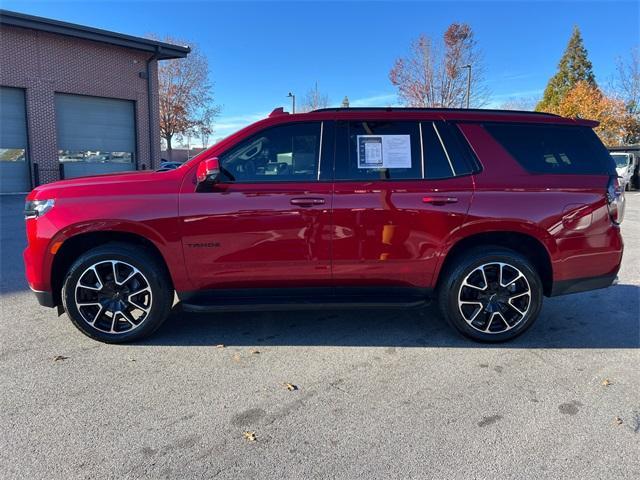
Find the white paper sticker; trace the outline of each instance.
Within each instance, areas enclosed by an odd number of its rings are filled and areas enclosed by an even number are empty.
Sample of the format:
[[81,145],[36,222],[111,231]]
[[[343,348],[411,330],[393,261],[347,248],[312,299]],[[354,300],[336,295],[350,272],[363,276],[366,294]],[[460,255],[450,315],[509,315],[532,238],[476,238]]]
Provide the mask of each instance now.
[[357,135],[358,168],[364,169],[379,168],[411,168],[411,148],[410,135]]

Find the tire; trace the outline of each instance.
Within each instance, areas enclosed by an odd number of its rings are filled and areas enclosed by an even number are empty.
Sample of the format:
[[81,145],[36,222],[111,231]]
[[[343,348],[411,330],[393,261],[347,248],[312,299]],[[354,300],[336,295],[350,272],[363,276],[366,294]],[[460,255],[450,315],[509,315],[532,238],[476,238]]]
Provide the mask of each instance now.
[[542,305],[543,289],[539,275],[529,260],[521,254],[505,248],[493,246],[478,247],[460,255],[444,273],[438,288],[438,303],[442,315],[454,328],[464,335],[476,341],[494,343],[506,341],[514,338],[526,331],[534,322],[538,316]]
[[107,343],[124,343],[141,339],[151,334],[160,327],[169,314],[173,300],[173,291],[166,269],[155,257],[147,253],[143,248],[125,243],[109,243],[90,250],[79,257],[67,271],[62,290],[63,304],[68,316],[76,327],[84,334],[96,340]]

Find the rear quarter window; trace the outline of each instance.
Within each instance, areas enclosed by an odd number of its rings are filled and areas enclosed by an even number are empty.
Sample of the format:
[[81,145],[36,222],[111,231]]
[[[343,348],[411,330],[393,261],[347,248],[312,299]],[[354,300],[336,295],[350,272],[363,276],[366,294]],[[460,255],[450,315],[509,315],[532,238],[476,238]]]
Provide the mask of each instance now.
[[600,174],[615,175],[615,164],[609,153],[592,129],[588,127],[568,125],[505,124],[485,123],[484,127],[511,155],[526,170],[533,173],[560,174]]

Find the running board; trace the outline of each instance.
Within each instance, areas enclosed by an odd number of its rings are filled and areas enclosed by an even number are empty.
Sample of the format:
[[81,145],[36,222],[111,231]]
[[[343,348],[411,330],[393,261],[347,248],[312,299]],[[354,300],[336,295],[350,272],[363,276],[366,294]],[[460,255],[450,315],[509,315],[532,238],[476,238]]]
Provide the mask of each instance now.
[[409,308],[420,308],[428,305],[429,301],[424,299],[408,301],[378,302],[369,300],[365,301],[355,301],[351,299],[343,301],[330,300],[326,302],[316,302],[297,299],[285,302],[280,299],[275,299],[271,302],[265,302],[264,298],[255,299],[251,298],[234,298],[225,303],[218,301],[211,303],[192,303],[180,302],[179,304],[184,311],[201,313],[206,312],[242,312],[265,311],[295,311],[312,310],[367,309],[386,309]]

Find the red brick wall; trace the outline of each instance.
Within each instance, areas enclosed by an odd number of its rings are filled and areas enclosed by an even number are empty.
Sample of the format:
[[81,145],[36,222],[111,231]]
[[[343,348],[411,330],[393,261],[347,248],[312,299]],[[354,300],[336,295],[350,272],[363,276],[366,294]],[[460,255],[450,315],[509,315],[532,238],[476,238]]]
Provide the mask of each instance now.
[[0,30],[0,85],[25,89],[29,143],[29,156],[32,164],[38,163],[41,184],[60,179],[57,155],[54,96],[55,92],[124,99],[135,101],[137,156],[138,168],[158,168],[160,161],[159,117],[157,89],[157,62],[152,62],[153,114],[153,145],[150,152],[147,80],[139,76],[140,72],[146,72],[146,62],[150,54],[130,49],[80,39],[15,27],[3,26]]

